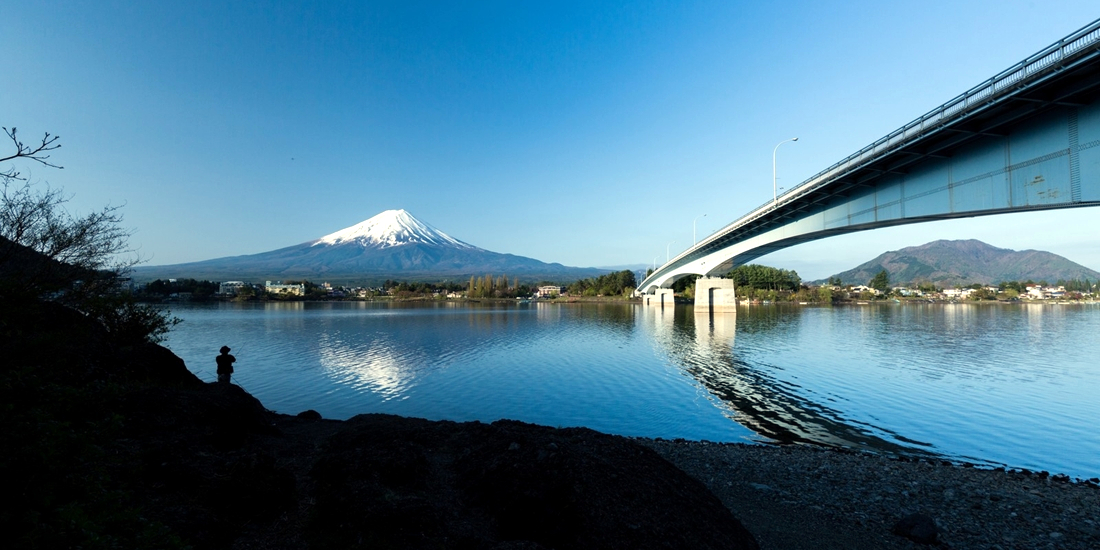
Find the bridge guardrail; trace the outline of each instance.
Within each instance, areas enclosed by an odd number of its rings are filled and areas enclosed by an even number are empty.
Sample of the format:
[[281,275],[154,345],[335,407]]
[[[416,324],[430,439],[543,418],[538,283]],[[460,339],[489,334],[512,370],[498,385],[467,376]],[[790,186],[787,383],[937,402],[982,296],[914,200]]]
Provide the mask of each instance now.
[[[1039,79],[1090,47],[1100,51],[1100,18],[1003,71],[836,163],[779,196],[779,200],[786,198],[793,199],[812,191],[839,176],[852,171],[922,137],[971,112],[991,104]],[[768,201],[740,218],[713,233],[665,264],[673,264],[683,256],[737,227],[755,220],[767,213],[778,202]],[[660,272],[664,266],[654,272]]]
[[[1044,74],[1056,63],[1064,60],[1091,45],[1100,44],[1100,18],[1083,28],[947,102],[813,176],[779,196],[799,195],[843,172],[847,172],[902,146],[918,139],[927,133],[967,113],[973,108],[984,106],[995,98],[1016,89],[1019,82]],[[768,201],[726,227],[736,226],[749,221],[768,211],[773,201]]]
[[[809,186],[826,181],[839,172],[844,172],[922,137],[926,133],[968,113],[974,108],[985,106],[998,97],[1016,90],[1022,81],[1032,79],[1050,72],[1055,65],[1068,59],[1090,46],[1100,44],[1100,18],[1067,37],[1057,42],[954,98],[817,174],[782,195],[788,195],[804,191]],[[770,202],[756,209],[766,209]]]

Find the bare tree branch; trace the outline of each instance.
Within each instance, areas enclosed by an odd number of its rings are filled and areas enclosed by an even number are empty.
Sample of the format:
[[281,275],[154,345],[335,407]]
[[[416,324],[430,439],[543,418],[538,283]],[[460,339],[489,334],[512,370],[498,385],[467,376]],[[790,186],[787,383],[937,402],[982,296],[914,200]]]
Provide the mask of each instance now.
[[[127,244],[132,232],[122,228],[121,207],[110,205],[84,216],[74,216],[64,208],[70,197],[47,185],[42,189],[20,178],[13,167],[0,173],[0,275],[11,276],[16,273],[26,289],[43,293],[63,291],[71,297],[93,294],[120,277],[139,261],[121,257],[132,251]],[[3,130],[15,146],[15,154],[0,158],[0,162],[21,158],[33,160],[46,166],[61,168],[49,162],[48,152],[59,148],[58,137],[47,132],[38,144],[30,147],[19,141],[16,128]],[[16,180],[22,181],[22,185],[15,184]]]
[[[60,148],[59,137],[46,132],[40,143],[35,146],[27,146],[17,138],[17,127],[10,128],[3,127],[4,132],[11,140],[15,148],[15,153],[5,157],[0,157],[0,162],[23,158],[36,161],[46,166],[60,169],[64,167],[49,162],[50,155],[44,153]],[[13,167],[0,173],[0,179],[6,180],[13,179],[21,179],[19,173]]]
[[[109,205],[84,216],[71,215],[64,207],[69,200],[58,188],[37,189],[12,167],[0,172],[0,301],[44,299],[66,304],[101,322],[108,331],[122,342],[159,342],[170,328],[180,321],[163,310],[136,302],[134,297],[123,291],[119,284],[140,261],[129,247],[128,240],[132,233],[122,227],[121,207]],[[30,159],[48,167],[62,168],[49,162],[49,151],[59,148],[58,137],[46,133],[38,145],[29,147],[18,140],[16,128],[3,130],[15,146],[15,154],[0,158],[0,163],[20,158]],[[12,185],[20,180],[23,185]]]

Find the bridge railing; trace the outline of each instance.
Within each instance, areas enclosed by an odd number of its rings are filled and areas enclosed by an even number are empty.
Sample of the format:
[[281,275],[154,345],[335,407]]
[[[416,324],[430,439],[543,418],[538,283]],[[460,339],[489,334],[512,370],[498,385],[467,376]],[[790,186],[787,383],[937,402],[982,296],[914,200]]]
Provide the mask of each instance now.
[[784,194],[796,193],[803,189],[828,180],[841,173],[847,172],[915,140],[944,125],[1019,89],[1025,84],[1056,70],[1060,65],[1089,47],[1100,44],[1100,20],[1096,20],[1067,37],[1055,43],[925,114],[819,173]]
[[[1100,45],[1100,18],[1086,26],[936,108],[815,175],[782,195],[799,195],[842,174],[846,173],[914,141],[945,125],[1020,89],[1025,85],[1056,70],[1064,63],[1090,47]],[[770,205],[769,201],[755,211],[766,210]]]
[[[858,168],[922,137],[967,114],[1019,89],[1025,81],[1029,82],[1054,70],[1064,62],[1091,46],[1100,45],[1100,18],[1067,37],[1053,44],[936,108],[827,168],[795,187],[783,193],[780,197],[801,195],[839,176]],[[742,225],[769,211],[774,202],[768,201],[726,227]]]
[[[802,183],[780,195],[780,199],[793,199],[810,192],[885,155],[941,129],[949,123],[999,101],[1060,68],[1067,62],[1090,49],[1100,53],[1100,18],[947,102],[813,176]],[[771,211],[775,202],[769,201],[710,235],[665,264],[666,266],[676,263],[681,258],[730,230],[751,222]]]

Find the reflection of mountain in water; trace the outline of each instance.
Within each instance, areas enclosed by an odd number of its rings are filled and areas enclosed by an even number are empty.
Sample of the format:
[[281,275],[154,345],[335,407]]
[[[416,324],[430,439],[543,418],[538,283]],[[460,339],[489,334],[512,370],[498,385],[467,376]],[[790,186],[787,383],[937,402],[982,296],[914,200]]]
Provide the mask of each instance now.
[[455,365],[476,365],[486,357],[511,348],[529,349],[532,358],[542,350],[554,350],[564,342],[608,337],[625,340],[632,335],[635,307],[622,304],[598,304],[593,307],[563,309],[561,304],[501,305],[480,306],[447,302],[422,306],[411,304],[389,307],[364,307],[329,313],[312,321],[322,324],[317,340],[321,366],[335,382],[359,392],[376,394],[383,401],[404,399],[426,377]]
[[[695,378],[732,410],[734,420],[762,436],[779,443],[806,443],[897,454],[933,454],[922,448],[928,446],[872,425],[845,420],[842,412],[800,396],[799,386],[779,380],[737,358],[734,351],[734,341],[737,330],[737,312],[696,312],[692,307],[667,309],[649,307],[644,310],[654,328],[653,337],[685,371]],[[777,337],[778,331],[769,334],[768,325],[782,322],[777,315],[770,318],[755,319],[748,331],[751,338]]]
[[325,326],[319,335],[320,364],[334,380],[355,390],[375,393],[384,400],[400,399],[423,377],[458,362],[470,361],[515,335],[519,315],[526,313],[507,309],[433,307],[372,308],[352,311],[319,319]]

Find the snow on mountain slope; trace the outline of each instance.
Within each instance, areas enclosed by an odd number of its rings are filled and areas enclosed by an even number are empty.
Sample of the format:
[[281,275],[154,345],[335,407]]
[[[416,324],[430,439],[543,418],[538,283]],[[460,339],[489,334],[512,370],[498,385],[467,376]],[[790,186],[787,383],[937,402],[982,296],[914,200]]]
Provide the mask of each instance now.
[[356,243],[362,246],[373,246],[379,248],[386,248],[416,243],[472,250],[479,250],[478,248],[454,238],[421,222],[403,209],[385,211],[367,220],[355,225],[327,235],[314,242],[312,246]]
[[520,256],[489,251],[458,240],[418,220],[403,210],[389,210],[363,222],[317,239],[266,252],[165,266],[140,266],[134,275],[142,280],[185,277],[214,280],[278,280],[315,279],[335,282],[378,283],[385,279],[402,278],[406,280],[463,280],[472,275],[503,274],[530,282],[542,280],[566,282],[605,274],[607,270],[571,267]]

